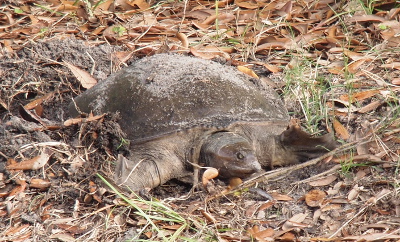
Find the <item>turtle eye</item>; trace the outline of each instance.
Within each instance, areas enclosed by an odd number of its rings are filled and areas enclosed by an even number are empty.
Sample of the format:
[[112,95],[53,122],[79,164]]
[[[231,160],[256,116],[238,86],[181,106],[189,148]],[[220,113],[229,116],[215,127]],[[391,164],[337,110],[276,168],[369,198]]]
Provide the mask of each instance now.
[[244,159],[244,154],[242,152],[238,152],[237,154],[236,152],[236,157],[241,160]]

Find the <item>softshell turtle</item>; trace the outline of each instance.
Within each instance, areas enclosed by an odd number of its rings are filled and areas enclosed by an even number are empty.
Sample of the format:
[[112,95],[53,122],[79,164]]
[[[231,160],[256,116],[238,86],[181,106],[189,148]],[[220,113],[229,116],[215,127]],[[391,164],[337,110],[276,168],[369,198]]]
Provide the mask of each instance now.
[[73,116],[78,114],[77,110],[87,113],[91,111],[97,114],[108,112],[119,112],[121,117],[119,124],[131,142],[131,153],[129,157],[119,156],[116,172],[116,182],[125,185],[134,191],[146,187],[153,188],[171,179],[186,176],[192,172],[191,164],[195,163],[204,166],[217,168],[221,178],[239,177],[244,178],[262,169],[298,163],[317,156],[334,146],[329,136],[313,138],[297,128],[287,129],[289,121],[288,113],[280,98],[270,87],[241,73],[234,68],[211,61],[186,56],[162,54],[144,58],[101,82],[74,99],[70,106],[70,112]]

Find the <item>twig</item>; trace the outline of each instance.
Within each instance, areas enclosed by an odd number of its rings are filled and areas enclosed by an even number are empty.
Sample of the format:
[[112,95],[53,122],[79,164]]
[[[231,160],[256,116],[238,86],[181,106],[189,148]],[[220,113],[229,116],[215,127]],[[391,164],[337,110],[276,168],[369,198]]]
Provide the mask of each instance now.
[[341,167],[341,165],[339,164],[334,166],[328,170],[323,172],[316,175],[303,180],[299,181],[294,184],[297,184],[306,183],[314,180],[331,173],[336,171],[340,169]]

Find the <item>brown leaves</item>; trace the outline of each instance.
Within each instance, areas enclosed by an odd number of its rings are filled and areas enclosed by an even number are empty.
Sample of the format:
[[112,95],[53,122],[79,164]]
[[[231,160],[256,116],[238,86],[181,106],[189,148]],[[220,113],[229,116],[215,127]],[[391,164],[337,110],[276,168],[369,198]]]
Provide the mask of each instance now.
[[211,59],[215,58],[219,56],[224,58],[228,60],[230,58],[228,53],[232,52],[232,49],[230,48],[221,48],[213,46],[197,46],[196,48],[192,47],[190,48],[190,52],[195,56],[204,59]]
[[31,159],[25,160],[18,163],[13,163],[6,166],[7,169],[12,170],[36,170],[41,168],[45,165],[46,165],[52,153],[50,150],[44,150],[41,154]]
[[210,180],[216,178],[219,174],[218,170],[215,168],[208,168],[203,174],[202,179],[202,183],[205,188]]
[[350,135],[346,128],[336,119],[333,120],[333,125],[336,135],[341,138],[345,140],[349,139]]
[[324,191],[318,190],[312,190],[306,194],[305,197],[305,201],[308,206],[313,207],[319,207],[322,203],[325,197],[326,197],[326,193]]
[[254,72],[254,71],[244,66],[237,66],[238,70],[254,78],[259,79],[259,78]]
[[258,240],[259,241],[267,241],[267,239],[271,239],[275,233],[275,232],[272,228],[268,228],[260,231],[260,230],[259,226],[254,226],[248,230],[248,232],[253,238]]
[[53,97],[54,93],[54,91],[36,99],[25,105],[24,104],[24,109],[29,110],[35,109],[35,110],[38,115],[38,116],[42,116],[40,110],[43,110],[42,104],[49,100]]
[[331,175],[317,180],[315,180],[311,182],[309,182],[309,186],[310,185],[314,187],[321,186],[325,186],[330,184],[338,178],[336,175]]
[[68,126],[67,127],[72,125],[79,124],[85,122],[90,122],[98,120],[100,120],[106,115],[104,114],[94,116],[91,112],[89,115],[89,117],[85,118],[75,118],[69,119],[64,122],[64,126]]
[[176,37],[181,41],[183,47],[187,49],[189,46],[189,42],[187,36],[183,33],[177,33]]
[[79,80],[81,84],[84,88],[88,89],[92,87],[96,84],[97,84],[97,80],[96,80],[87,72],[69,63],[64,61],[64,65],[68,67],[72,72],[77,79],[78,80]]
[[46,179],[47,180],[43,179],[31,179],[30,182],[30,187],[40,189],[45,189],[50,187],[51,186],[51,182],[50,181]]
[[341,96],[340,99],[344,101],[347,101],[351,103],[358,101],[361,101],[366,99],[372,97],[380,92],[379,90],[368,90],[360,92],[350,95],[346,94]]

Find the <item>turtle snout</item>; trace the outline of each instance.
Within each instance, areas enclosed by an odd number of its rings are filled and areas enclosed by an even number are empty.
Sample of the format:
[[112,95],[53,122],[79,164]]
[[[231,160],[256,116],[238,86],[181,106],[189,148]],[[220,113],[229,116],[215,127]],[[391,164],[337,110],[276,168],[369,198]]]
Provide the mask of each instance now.
[[224,165],[220,167],[219,168],[219,176],[223,178],[229,178],[233,177],[246,178],[262,169],[261,166],[256,157],[252,152],[246,152],[246,154],[242,156],[230,157],[226,157],[226,159],[221,159],[221,156],[219,161],[223,163]]
[[262,169],[260,164],[257,159],[255,155],[252,154],[248,154],[242,162],[234,162],[232,166],[227,168],[232,172],[231,176],[233,177],[237,177],[244,178],[250,176],[250,175],[259,171]]

